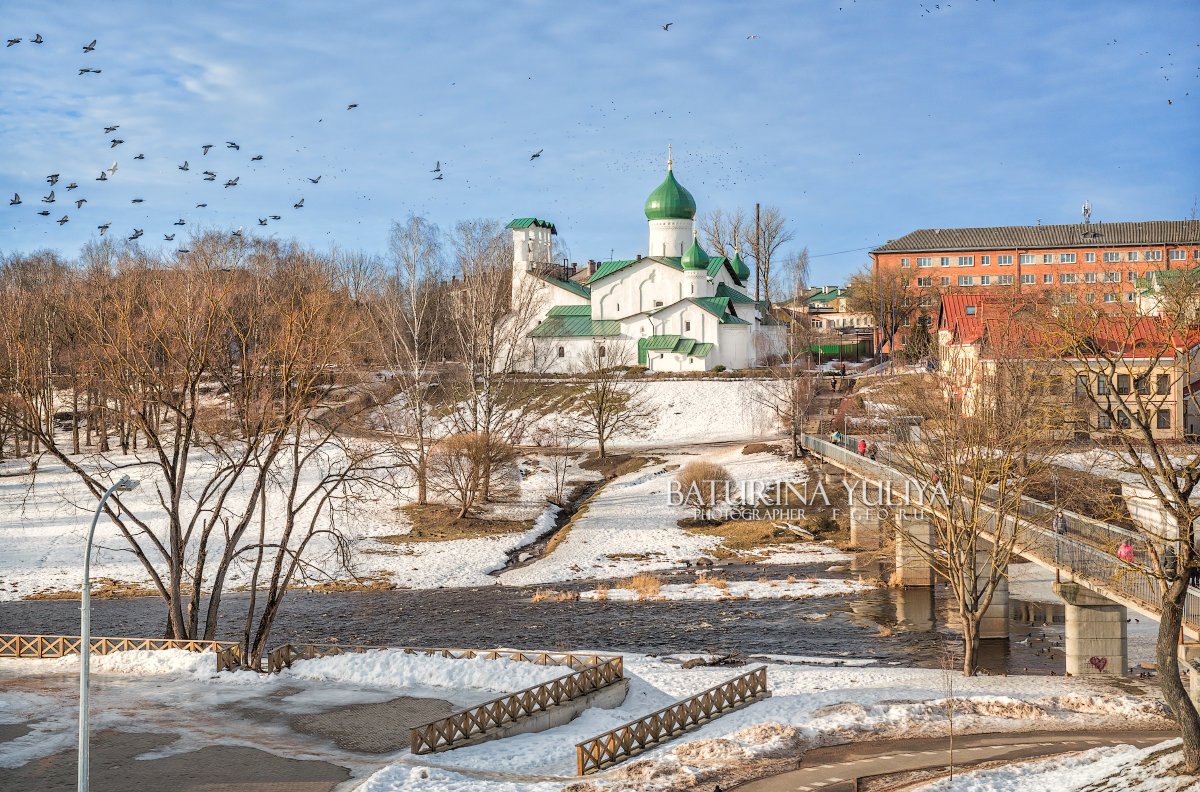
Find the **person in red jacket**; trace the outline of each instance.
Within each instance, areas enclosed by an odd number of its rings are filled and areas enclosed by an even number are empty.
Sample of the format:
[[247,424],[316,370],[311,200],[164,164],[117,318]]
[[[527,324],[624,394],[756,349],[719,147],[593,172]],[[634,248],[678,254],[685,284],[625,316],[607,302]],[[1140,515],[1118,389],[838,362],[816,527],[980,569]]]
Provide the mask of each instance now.
[[861,456],[866,454],[866,449],[867,445],[865,440],[860,440],[858,443],[858,452]]

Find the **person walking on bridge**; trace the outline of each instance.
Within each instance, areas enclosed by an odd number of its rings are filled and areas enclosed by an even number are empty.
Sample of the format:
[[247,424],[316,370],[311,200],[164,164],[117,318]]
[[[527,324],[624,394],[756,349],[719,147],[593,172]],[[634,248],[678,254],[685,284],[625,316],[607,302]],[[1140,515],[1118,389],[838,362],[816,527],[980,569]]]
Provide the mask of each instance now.
[[1068,530],[1068,524],[1062,510],[1055,513],[1052,524],[1055,535],[1055,563],[1061,565],[1062,537],[1066,535]]

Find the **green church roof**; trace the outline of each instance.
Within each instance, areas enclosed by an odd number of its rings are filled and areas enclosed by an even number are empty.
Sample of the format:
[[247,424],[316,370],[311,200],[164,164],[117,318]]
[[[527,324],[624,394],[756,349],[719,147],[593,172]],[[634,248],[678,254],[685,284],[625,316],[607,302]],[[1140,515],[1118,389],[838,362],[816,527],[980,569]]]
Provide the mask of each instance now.
[[556,227],[552,223],[534,218],[518,218],[511,221],[506,227],[509,229],[518,229],[533,226],[550,229],[552,235],[557,235]]
[[747,282],[750,276],[750,272],[747,266],[742,259],[739,252],[735,249],[735,254],[730,263],[736,277],[743,283]]
[[669,165],[667,177],[648,197],[645,204],[645,215],[648,220],[667,219],[694,219],[696,212],[696,204],[690,192],[681,186],[675,178]]
[[681,258],[681,265],[683,270],[707,270],[711,259],[699,245],[695,236],[691,245]]

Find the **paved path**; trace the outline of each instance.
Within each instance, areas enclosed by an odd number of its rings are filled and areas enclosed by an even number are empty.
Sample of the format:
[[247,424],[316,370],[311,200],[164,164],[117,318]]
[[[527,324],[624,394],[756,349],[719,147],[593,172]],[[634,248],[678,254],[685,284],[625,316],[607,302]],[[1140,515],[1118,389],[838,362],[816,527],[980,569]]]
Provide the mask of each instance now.
[[[816,749],[806,752],[798,769],[736,787],[737,792],[812,792],[816,790],[853,790],[855,778],[947,766],[949,759],[949,738],[896,740],[865,743],[853,743]],[[1173,731],[1127,731],[1123,732],[1066,732],[1000,733],[957,736],[954,741],[954,767],[1000,760],[1016,760],[1090,749],[1108,745],[1129,744],[1145,748],[1178,735]]]

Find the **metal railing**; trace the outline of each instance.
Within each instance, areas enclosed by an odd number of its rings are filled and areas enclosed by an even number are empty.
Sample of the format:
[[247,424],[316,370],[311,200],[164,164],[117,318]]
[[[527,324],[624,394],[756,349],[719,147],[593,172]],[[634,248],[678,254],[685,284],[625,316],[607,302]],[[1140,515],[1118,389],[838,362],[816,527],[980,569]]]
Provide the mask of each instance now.
[[734,709],[769,695],[767,688],[766,666],[760,666],[729,681],[577,744],[577,774],[582,775],[595,772],[623,759],[641,752],[678,734],[714,719]]
[[[89,641],[90,654],[104,655],[122,651],[176,649],[194,652],[216,651],[218,671],[240,667],[241,653],[239,644],[235,642],[196,640],[136,638],[98,637],[92,636]],[[0,638],[0,658],[56,658],[80,653],[80,636],[2,634]]]
[[[1001,531],[1019,531],[1014,552],[1068,572],[1072,577],[1103,594],[1126,600],[1142,611],[1157,616],[1161,611],[1158,584],[1151,572],[1145,538],[1137,534],[1076,513],[1067,514],[1070,531],[1087,537],[1087,541],[1054,532],[1050,525],[1056,511],[1052,505],[1023,497],[1015,516],[1006,513]],[[902,485],[908,480],[900,471],[878,460],[874,461],[838,444],[834,444],[805,434],[801,439],[804,447],[862,478]],[[1200,635],[1200,589],[1189,586],[1183,613],[1184,629]],[[1133,555],[1131,562],[1123,561],[1116,556],[1118,548],[1128,541]],[[843,438],[844,442],[857,442],[857,438]],[[993,515],[993,531],[995,512],[985,505]],[[902,487],[892,492],[903,492]]]
[[[617,655],[601,663],[588,665],[563,676],[452,714],[437,720],[410,729],[410,749],[413,754],[423,754],[452,749],[486,732],[525,717],[589,694],[623,679],[623,659]],[[566,663],[549,663],[555,665],[566,665]]]

